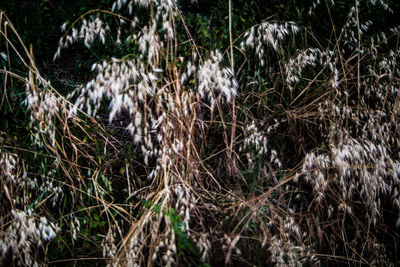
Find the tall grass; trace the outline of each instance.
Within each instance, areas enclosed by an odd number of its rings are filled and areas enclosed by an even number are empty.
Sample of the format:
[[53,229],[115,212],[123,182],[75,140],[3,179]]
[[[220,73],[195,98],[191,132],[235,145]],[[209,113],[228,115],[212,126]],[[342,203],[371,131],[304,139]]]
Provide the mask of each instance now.
[[[325,46],[313,47],[310,43],[322,43],[315,37],[309,44],[303,41],[310,31],[294,22],[266,20],[233,37],[233,25],[229,23],[229,46],[224,50],[208,50],[196,44],[177,2],[149,0],[126,1],[117,0],[109,10],[92,10],[61,26],[62,34],[54,59],[62,58],[64,50],[80,41],[89,50],[102,44],[130,48],[132,53],[93,62],[89,81],[63,97],[41,74],[35,65],[33,51],[26,48],[5,14],[0,12],[1,38],[8,61],[2,71],[5,95],[11,95],[12,82],[25,86],[25,102],[29,142],[13,146],[7,131],[0,136],[1,202],[0,261],[23,265],[57,264],[65,261],[98,262],[114,266],[230,264],[294,266],[307,264],[326,265],[397,265],[400,188],[399,113],[399,27],[377,32],[370,30],[374,22],[359,14],[367,4],[392,12],[385,1],[355,1],[342,28],[332,28],[332,37]],[[309,9],[311,16],[321,6],[317,0]],[[10,64],[15,60],[24,74],[16,73]],[[325,7],[330,15],[335,3],[327,0]],[[228,4],[226,12],[230,22],[234,13]]]

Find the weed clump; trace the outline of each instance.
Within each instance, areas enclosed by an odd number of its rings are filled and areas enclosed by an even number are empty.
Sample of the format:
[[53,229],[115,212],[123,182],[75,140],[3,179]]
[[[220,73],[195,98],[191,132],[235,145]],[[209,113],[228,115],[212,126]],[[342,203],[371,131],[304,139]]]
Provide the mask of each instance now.
[[[111,45],[132,51],[120,57],[102,58],[92,64],[89,81],[63,96],[40,74],[30,53],[21,42],[22,53],[13,45],[14,56],[19,56],[27,77],[15,75],[8,65],[1,73],[25,86],[26,127],[30,138],[28,149],[11,147],[7,138],[0,140],[1,213],[0,260],[13,260],[18,265],[56,263],[59,259],[53,253],[72,258],[78,255],[101,259],[111,266],[141,266],[147,264],[164,266],[206,264],[229,264],[295,266],[307,264],[382,265],[397,265],[397,228],[400,224],[399,97],[399,27],[377,32],[370,31],[374,23],[363,11],[371,4],[388,12],[394,12],[385,1],[355,1],[349,4],[347,20],[339,30],[332,24],[332,35],[327,41],[313,36],[310,42],[306,37],[312,30],[296,22],[268,20],[251,26],[234,40],[231,21],[227,31],[230,36],[226,50],[200,47],[188,28],[178,1],[137,0],[131,1],[117,0],[109,10],[92,10],[61,27],[63,32],[54,60],[63,56],[63,50],[80,41],[89,51],[99,45]],[[321,8],[319,0],[306,8],[311,16]],[[329,15],[334,9],[334,1],[325,1]],[[226,11],[230,21],[234,15],[230,4]],[[40,161],[40,167],[28,163],[32,157]],[[11,46],[11,40],[4,37],[1,41]],[[58,246],[47,247],[55,239]],[[11,25],[4,14],[3,21]]]

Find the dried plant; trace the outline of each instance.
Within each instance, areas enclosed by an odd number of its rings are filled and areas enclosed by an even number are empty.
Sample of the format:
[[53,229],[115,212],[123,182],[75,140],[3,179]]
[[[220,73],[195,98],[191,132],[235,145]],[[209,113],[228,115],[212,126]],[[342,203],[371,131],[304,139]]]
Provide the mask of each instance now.
[[[178,2],[173,0],[117,0],[109,10],[90,10],[75,21],[61,25],[62,34],[54,59],[62,58],[64,50],[79,42],[88,50],[111,42],[117,47],[126,47],[138,52],[120,57],[111,57],[93,62],[88,82],[77,87],[65,97],[58,93],[36,68],[32,53],[20,42],[23,53],[13,45],[14,53],[20,56],[27,78],[17,75],[9,69],[0,72],[20,81],[26,88],[25,105],[29,114],[31,149],[43,149],[42,161],[48,165],[39,171],[20,153],[3,144],[8,143],[6,134],[0,135],[1,205],[0,261],[12,260],[18,265],[41,264],[39,246],[46,254],[48,245],[57,235],[68,245],[72,255],[85,249],[81,242],[89,240],[96,245],[96,253],[110,266],[158,266],[195,265],[199,262],[232,265],[269,265],[286,266],[346,264],[395,266],[400,218],[400,142],[399,51],[399,27],[375,34],[370,31],[375,21],[360,16],[363,5],[381,6],[386,13],[392,11],[386,1],[355,1],[348,11],[348,19],[338,32],[334,27],[331,40],[317,47],[298,42],[308,30],[293,22],[265,21],[248,29],[234,41],[232,37],[232,10],[229,4],[230,37],[228,50],[206,50],[197,45],[188,28]],[[311,14],[322,7],[321,1],[314,1],[309,9]],[[1,25],[7,25],[18,36],[8,19],[1,13]],[[336,1],[326,1],[325,8],[333,8]],[[51,208],[62,212],[61,216],[51,215]],[[244,54],[242,66],[235,65]],[[0,28],[3,38],[8,34]],[[321,43],[314,37],[313,44]],[[384,240],[389,234],[393,240]]]

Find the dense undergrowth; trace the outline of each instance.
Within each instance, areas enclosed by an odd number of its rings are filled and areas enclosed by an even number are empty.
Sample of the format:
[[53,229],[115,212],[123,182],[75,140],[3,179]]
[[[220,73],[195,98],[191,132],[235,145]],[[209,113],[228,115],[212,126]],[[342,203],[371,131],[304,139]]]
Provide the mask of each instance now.
[[[53,60],[73,60],[69,48],[78,47],[77,53],[89,53],[94,61],[83,65],[79,78],[89,77],[84,83],[72,89],[54,87],[36,65],[33,48],[26,46],[6,14],[0,12],[0,59],[2,80],[0,142],[0,264],[11,263],[18,265],[50,265],[65,264],[127,266],[195,266],[234,265],[323,266],[350,265],[395,266],[399,263],[398,234],[400,223],[400,116],[399,25],[382,26],[382,16],[393,16],[398,10],[388,1],[317,1],[299,4],[289,1],[286,6],[268,6],[261,10],[277,9],[275,16],[257,14],[257,1],[236,1],[216,4],[211,11],[203,11],[205,3],[168,0],[118,0],[108,9],[92,9],[61,26],[62,34]],[[110,55],[92,53],[103,46]],[[322,13],[327,24],[309,23],[319,21]],[[296,8],[297,14],[286,10],[290,7]]]

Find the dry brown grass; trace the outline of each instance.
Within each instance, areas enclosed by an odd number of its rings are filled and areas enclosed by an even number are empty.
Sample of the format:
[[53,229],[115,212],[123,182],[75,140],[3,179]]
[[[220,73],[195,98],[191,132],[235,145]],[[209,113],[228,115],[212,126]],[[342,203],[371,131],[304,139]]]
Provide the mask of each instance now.
[[[335,38],[333,47],[306,48],[293,52],[283,49],[286,40],[303,34],[294,22],[265,22],[252,28],[234,42],[231,37],[229,53],[201,51],[187,31],[187,40],[176,40],[178,25],[187,30],[183,16],[173,1],[137,1],[129,3],[118,0],[111,11],[94,10],[63,26],[64,34],[54,58],[62,56],[62,50],[81,40],[89,50],[97,39],[104,44],[107,34],[115,34],[115,46],[129,38],[141,51],[138,57],[113,58],[92,64],[92,79],[63,98],[36,69],[32,51],[28,51],[5,15],[0,12],[1,38],[9,47],[8,58],[18,56],[26,69],[27,77],[18,76],[12,69],[0,70],[6,77],[26,85],[26,106],[30,115],[31,152],[48,164],[45,174],[34,176],[30,171],[36,169],[19,153],[12,153],[6,137],[0,140],[1,200],[0,259],[22,265],[45,263],[38,255],[46,255],[51,241],[58,236],[73,254],[84,251],[83,241],[91,241],[102,253],[102,259],[112,266],[194,265],[199,263],[290,266],[309,265],[396,265],[400,202],[399,121],[399,30],[393,28],[390,37],[383,34],[363,37],[369,22],[360,22],[358,1],[350,11],[347,23]],[[232,61],[236,42],[242,42],[241,49],[249,63],[267,71],[268,82],[259,83]],[[149,22],[140,22],[131,12],[136,4],[151,10]],[[117,16],[119,22],[115,29],[100,19],[102,13]],[[193,51],[188,58],[178,54],[178,47],[186,45]],[[7,38],[11,33],[17,38],[19,48]],[[274,55],[280,62],[268,62],[267,55]],[[89,226],[102,221],[102,227],[87,230]],[[60,215],[51,215],[52,206]],[[43,154],[37,154],[36,149],[43,149]]]

